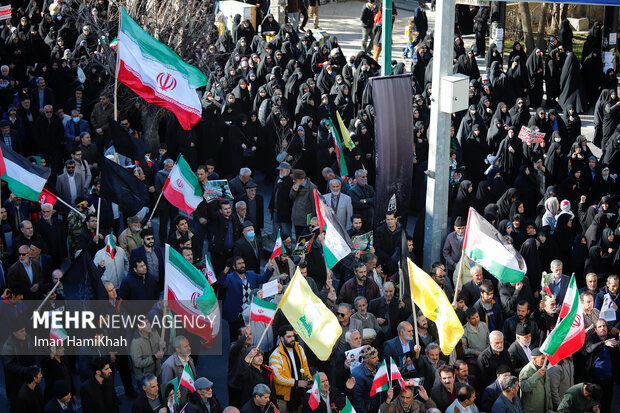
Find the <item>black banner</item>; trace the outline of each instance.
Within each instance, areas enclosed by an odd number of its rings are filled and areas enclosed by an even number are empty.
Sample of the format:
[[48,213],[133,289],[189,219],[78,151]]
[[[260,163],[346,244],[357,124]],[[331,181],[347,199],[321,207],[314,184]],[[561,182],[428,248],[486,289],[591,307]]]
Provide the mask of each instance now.
[[[375,134],[376,174],[374,216],[374,226],[376,227],[384,220],[390,198],[396,193],[397,215],[406,218],[401,221],[405,225],[408,212],[408,208],[412,184],[413,162],[413,143],[414,139],[411,74],[372,78],[373,103],[375,111]],[[417,196],[425,196],[424,193]]]

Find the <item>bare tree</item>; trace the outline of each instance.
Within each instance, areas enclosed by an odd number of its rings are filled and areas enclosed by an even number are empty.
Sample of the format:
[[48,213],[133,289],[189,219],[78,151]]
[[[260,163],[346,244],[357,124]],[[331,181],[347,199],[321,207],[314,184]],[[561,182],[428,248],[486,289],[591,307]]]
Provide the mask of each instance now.
[[534,42],[532,26],[531,17],[528,3],[522,1],[518,2],[518,6],[522,28],[523,33],[525,38],[525,43],[526,49],[528,54],[532,52],[534,48]]
[[548,3],[543,3],[541,9],[541,17],[539,23],[538,32],[536,42],[536,48],[544,51],[546,49],[545,44],[545,28],[547,24],[547,21],[549,5]]

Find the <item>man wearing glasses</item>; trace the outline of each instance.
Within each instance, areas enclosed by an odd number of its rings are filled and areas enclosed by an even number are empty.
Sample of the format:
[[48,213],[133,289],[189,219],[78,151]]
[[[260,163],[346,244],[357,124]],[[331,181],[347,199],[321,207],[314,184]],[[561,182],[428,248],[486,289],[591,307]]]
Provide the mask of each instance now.
[[[70,159],[65,162],[65,171],[63,174],[59,175],[56,184],[56,191],[59,197],[65,201],[73,205],[77,197],[87,197],[84,188],[84,177],[80,174],[75,174],[76,166],[75,160]],[[63,206],[62,208],[64,213],[67,213],[67,208]]]
[[130,254],[129,262],[134,262],[135,259],[142,259],[146,263],[147,269],[147,274],[157,280],[160,287],[160,291],[163,290],[164,274],[164,263],[162,251],[160,247],[155,245],[155,240],[153,232],[151,228],[147,228],[140,231],[140,236],[142,239],[143,245],[132,250]]
[[20,285],[20,290],[26,292],[24,299],[29,300],[40,299],[39,288],[39,283],[41,276],[41,268],[38,262],[32,261],[30,258],[30,250],[28,245],[21,245],[18,250],[18,255],[19,261],[14,263],[9,269],[7,275],[7,285]]

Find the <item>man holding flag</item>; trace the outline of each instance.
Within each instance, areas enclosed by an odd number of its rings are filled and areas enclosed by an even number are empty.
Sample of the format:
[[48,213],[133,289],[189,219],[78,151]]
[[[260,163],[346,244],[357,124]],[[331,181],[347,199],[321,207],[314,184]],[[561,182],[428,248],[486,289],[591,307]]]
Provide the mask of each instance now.
[[[436,408],[437,406],[433,400],[428,395],[423,386],[417,386],[411,387],[407,386],[401,390],[397,400],[394,400],[394,389],[392,386],[387,392],[387,398],[380,407],[381,413],[400,413],[404,412],[413,413],[423,413],[432,408]],[[425,401],[423,402],[415,398],[413,392],[414,388],[418,391],[418,397]]]
[[351,374],[354,379],[355,377],[354,395],[352,403],[356,413],[377,413],[379,408],[380,396],[379,394],[370,395],[373,384],[375,374],[379,363],[378,352],[374,347],[369,346],[365,346],[361,353],[363,363],[356,367]]
[[[166,359],[162,366],[161,377],[161,383],[168,383],[175,378],[181,379],[186,368],[191,375],[191,378],[196,377],[196,371],[193,359],[190,357],[191,353],[191,347],[189,342],[185,336],[176,336],[173,342],[175,353]],[[183,406],[187,403],[189,390],[186,386],[179,385],[179,390],[181,394],[179,405]],[[189,373],[185,373],[186,377]]]
[[[341,392],[337,387],[330,385],[327,374],[319,371],[316,375],[312,388],[306,394],[306,404],[304,402],[303,413],[331,413],[333,405],[340,406],[344,400],[346,404],[341,413],[356,413],[348,399],[353,396],[353,390],[355,382],[355,378],[349,378],[345,385],[345,389],[346,395]],[[351,410],[350,412],[347,411],[347,406],[350,406]]]

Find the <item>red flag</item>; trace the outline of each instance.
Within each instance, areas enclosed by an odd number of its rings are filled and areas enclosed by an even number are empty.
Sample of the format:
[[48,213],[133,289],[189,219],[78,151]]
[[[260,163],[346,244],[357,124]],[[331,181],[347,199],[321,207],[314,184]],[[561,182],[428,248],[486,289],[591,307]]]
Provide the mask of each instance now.
[[53,205],[57,202],[57,196],[52,193],[46,189],[44,188],[41,193],[39,199],[39,204],[42,205],[46,203]]
[[0,148],[0,176],[4,175],[6,172],[6,168],[2,151]]

